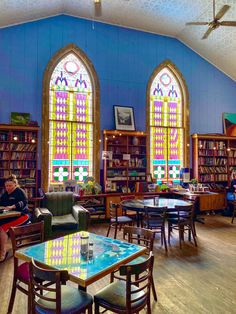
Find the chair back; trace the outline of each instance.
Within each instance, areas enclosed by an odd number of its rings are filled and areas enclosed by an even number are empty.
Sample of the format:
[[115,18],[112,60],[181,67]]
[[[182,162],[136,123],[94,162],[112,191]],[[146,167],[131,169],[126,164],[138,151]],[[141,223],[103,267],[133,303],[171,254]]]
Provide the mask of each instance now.
[[11,227],[9,230],[11,241],[12,242],[13,254],[17,250],[23,247],[43,242],[44,238],[44,223],[42,220],[41,222],[35,223],[30,224],[21,226]]
[[162,227],[165,221],[165,215],[167,211],[167,207],[150,207],[146,206],[145,208],[145,212],[144,223],[145,228],[150,229],[156,229]]
[[119,204],[115,203],[114,203],[111,201],[110,200],[109,207],[109,217],[117,222],[118,220],[118,212]]
[[124,235],[124,239],[127,239],[129,243],[133,243],[138,244],[147,248],[147,254],[149,254],[152,250],[153,252],[153,245],[155,237],[155,233],[154,233],[150,230],[139,227],[131,226],[124,226],[124,231],[123,229]]
[[132,313],[132,307],[135,307],[135,313],[142,309],[145,305],[150,304],[150,291],[152,279],[153,266],[154,262],[154,257],[152,252],[150,252],[149,257],[145,261],[136,264],[132,264],[122,265],[119,269],[120,276],[126,276],[126,303],[127,313]]
[[74,204],[74,197],[73,192],[47,192],[46,194],[45,192],[45,197],[43,200],[43,207],[45,207],[51,212],[53,216],[61,216],[72,213],[72,208]]
[[[59,314],[61,313],[61,285],[66,283],[69,278],[68,272],[65,270],[51,270],[40,267],[38,263],[32,259],[30,266],[30,291],[32,303],[32,313],[41,313],[40,309],[44,311],[47,310],[54,313]],[[46,284],[42,284],[42,282],[46,282]]]
[[193,218],[193,205],[191,204],[189,205],[185,205],[187,206],[181,205],[183,206],[176,205],[175,208],[177,216],[178,222],[180,223],[185,221],[187,222],[192,220]]

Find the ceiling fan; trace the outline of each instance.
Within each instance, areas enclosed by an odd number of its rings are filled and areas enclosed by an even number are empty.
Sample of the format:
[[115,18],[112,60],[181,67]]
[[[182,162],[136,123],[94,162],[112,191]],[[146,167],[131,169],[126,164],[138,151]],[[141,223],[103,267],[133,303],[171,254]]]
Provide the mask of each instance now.
[[221,9],[219,10],[217,14],[215,14],[215,0],[213,0],[213,20],[209,22],[189,22],[185,24],[188,25],[208,25],[208,29],[207,30],[203,36],[202,39],[206,39],[210,34],[212,31],[216,29],[220,26],[236,26],[236,21],[219,21],[225,14],[229,9],[231,7],[228,5],[223,5]]

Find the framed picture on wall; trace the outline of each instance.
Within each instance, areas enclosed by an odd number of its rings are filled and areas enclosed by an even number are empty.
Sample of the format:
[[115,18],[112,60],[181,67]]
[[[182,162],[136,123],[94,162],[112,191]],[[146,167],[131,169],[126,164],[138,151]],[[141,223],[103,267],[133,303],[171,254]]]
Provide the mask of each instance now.
[[133,131],[135,130],[135,126],[134,115],[133,107],[114,106],[115,125],[117,131],[118,130],[124,130]]
[[223,123],[224,133],[228,136],[236,136],[236,113],[223,113]]

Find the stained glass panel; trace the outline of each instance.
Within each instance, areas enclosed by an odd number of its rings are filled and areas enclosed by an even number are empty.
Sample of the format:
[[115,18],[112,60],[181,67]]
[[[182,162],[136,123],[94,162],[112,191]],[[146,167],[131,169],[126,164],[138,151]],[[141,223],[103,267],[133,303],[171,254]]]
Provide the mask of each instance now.
[[150,95],[150,156],[151,172],[158,182],[169,181],[179,182],[179,176],[180,170],[183,166],[183,123],[182,96],[179,84],[174,75],[166,66],[158,73],[151,84]]
[[91,79],[89,74],[85,66],[72,52],[59,62],[52,74],[50,82],[49,101],[49,137],[50,141],[49,146],[49,185],[62,182],[68,180],[75,179],[79,182],[83,182],[84,178],[88,175],[93,176],[93,112],[92,101],[93,97]]

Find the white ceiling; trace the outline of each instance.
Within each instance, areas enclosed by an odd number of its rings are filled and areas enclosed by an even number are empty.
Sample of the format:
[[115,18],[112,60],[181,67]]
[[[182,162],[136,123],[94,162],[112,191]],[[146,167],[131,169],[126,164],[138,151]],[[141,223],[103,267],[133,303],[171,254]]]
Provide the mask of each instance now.
[[[207,39],[201,41],[201,38],[207,29],[207,26],[185,26],[185,22],[200,21],[212,21],[212,0],[102,0],[102,16],[94,18],[94,11],[93,0],[0,0],[0,27],[4,27],[59,14],[66,14],[90,19],[94,19],[108,23],[137,29],[159,34],[175,37],[187,45],[236,81],[236,27],[221,27],[213,31]],[[232,6],[221,20],[232,20],[236,21],[236,0],[216,0],[216,13],[225,4]]]

